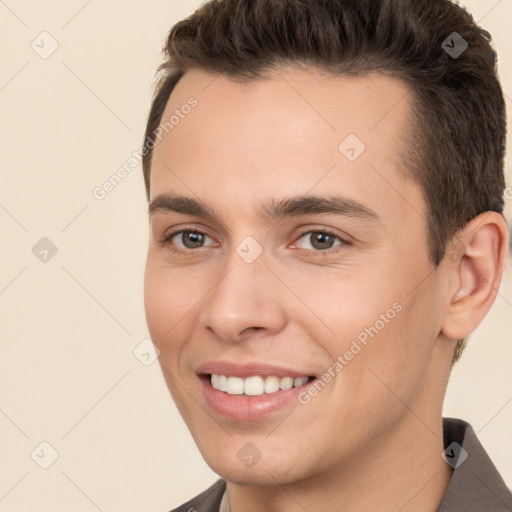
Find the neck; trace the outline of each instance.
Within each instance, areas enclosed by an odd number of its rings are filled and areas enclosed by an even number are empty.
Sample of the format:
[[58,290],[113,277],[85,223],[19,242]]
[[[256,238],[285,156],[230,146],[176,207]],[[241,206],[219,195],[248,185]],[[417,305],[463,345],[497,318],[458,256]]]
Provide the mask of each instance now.
[[312,478],[285,485],[276,484],[271,486],[248,486],[227,482],[227,491],[231,512],[255,512],[263,510],[271,512],[289,512],[303,509],[309,512],[323,512],[327,509],[346,510],[357,512],[376,510],[383,512],[436,512],[448,487],[452,471],[440,456],[444,448],[441,416],[427,425],[411,412],[404,419],[393,431],[378,439],[354,460],[347,461]]

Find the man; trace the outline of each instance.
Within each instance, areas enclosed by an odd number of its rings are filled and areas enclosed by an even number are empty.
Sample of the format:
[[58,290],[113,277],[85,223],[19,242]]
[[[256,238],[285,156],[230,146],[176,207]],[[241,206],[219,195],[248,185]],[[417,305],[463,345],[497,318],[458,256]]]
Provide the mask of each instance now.
[[151,231],[145,278],[145,303],[148,325],[168,388],[205,461],[222,479],[176,511],[314,511],[335,510],[394,512],[512,511],[512,497],[468,424],[442,417],[443,400],[452,363],[460,357],[466,339],[482,321],[496,297],[507,255],[507,227],[503,216],[505,113],[489,34],[479,29],[466,11],[445,0],[221,0],[209,2],[172,28],[146,130],[144,163]]

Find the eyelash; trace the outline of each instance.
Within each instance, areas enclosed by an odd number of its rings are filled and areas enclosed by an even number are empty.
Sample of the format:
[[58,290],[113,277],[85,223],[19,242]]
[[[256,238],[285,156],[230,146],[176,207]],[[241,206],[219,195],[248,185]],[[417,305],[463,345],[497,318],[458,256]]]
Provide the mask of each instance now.
[[[175,236],[187,232],[198,233],[206,236],[210,236],[205,233],[193,227],[174,231],[169,233],[159,242],[163,246],[169,246],[171,251],[177,254],[182,255],[203,249],[203,247],[196,249],[185,249],[187,250],[177,249],[170,244],[171,239]],[[343,238],[334,232],[325,228],[320,229],[314,229],[303,232],[295,239],[298,240],[309,234],[320,233],[329,235],[341,242],[341,246],[348,246],[352,245],[351,242]],[[340,244],[329,249],[322,250],[306,249],[301,249],[305,255],[309,256],[322,257],[328,256],[338,251],[340,247]]]

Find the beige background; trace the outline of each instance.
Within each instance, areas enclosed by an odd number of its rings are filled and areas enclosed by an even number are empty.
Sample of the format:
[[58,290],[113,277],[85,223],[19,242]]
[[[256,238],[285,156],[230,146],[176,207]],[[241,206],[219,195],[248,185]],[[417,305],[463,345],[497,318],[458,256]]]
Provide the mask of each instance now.
[[[140,164],[102,201],[93,198],[92,190],[106,181],[140,146],[161,45],[170,26],[200,5],[198,0],[130,2],[115,0],[55,0],[51,2],[0,0],[2,64],[0,72],[1,142],[0,220],[3,245],[0,270],[0,323],[2,327],[0,399],[0,512],[43,511],[167,511],[206,487],[216,478],[202,459],[174,407],[157,364],[144,366],[132,352],[148,335],[143,308],[143,273],[148,232],[142,174]],[[512,486],[512,443],[509,438],[512,422],[512,394],[511,375],[512,279],[509,270],[493,310],[473,338],[462,362],[455,368],[446,403],[445,414],[470,420],[508,484]],[[512,106],[512,69],[510,23],[512,16],[512,0],[468,0],[464,3],[493,35],[500,56],[500,69],[509,111]],[[42,263],[31,250],[42,237],[48,237],[59,251]],[[46,440],[58,453],[58,459],[46,470],[37,465],[51,462],[51,448],[39,445]],[[52,47],[57,40],[59,47],[51,56],[42,58]]]

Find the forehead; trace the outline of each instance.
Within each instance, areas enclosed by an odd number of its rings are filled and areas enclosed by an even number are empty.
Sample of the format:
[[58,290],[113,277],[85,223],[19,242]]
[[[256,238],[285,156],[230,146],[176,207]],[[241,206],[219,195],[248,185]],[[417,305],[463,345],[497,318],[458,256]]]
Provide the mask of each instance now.
[[200,196],[210,203],[229,198],[233,213],[255,207],[258,199],[303,194],[310,191],[317,193],[340,193],[351,198],[368,202],[375,209],[404,209],[404,203],[417,202],[416,207],[423,211],[421,192],[400,170],[400,155],[409,126],[410,91],[402,81],[378,74],[355,77],[343,76],[333,77],[317,72],[294,68],[284,68],[265,79],[241,83],[222,75],[211,75],[195,70],[187,72],[177,84],[165,108],[161,124],[175,117],[154,149],[151,173],[151,197],[168,192]]

